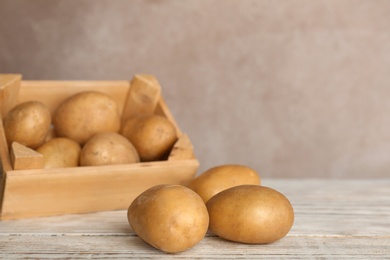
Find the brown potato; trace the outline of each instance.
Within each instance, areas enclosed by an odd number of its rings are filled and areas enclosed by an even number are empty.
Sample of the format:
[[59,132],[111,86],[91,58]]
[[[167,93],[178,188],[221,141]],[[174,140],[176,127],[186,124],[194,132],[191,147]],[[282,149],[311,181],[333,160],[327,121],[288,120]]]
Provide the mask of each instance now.
[[60,104],[55,113],[53,119],[54,129],[58,137],[66,137],[74,140],[83,146],[94,134],[105,132],[118,132],[120,128],[120,117],[118,108],[116,102],[108,95],[100,92],[92,91],[85,91],[71,96]]
[[210,219],[209,229],[217,235],[225,239],[237,242],[253,244],[262,244],[274,242],[280,239],[286,235],[292,227],[294,220],[294,211],[289,201],[284,195],[273,189],[267,187],[255,185],[241,185],[222,191],[210,199],[206,204]]
[[211,168],[206,171],[192,180],[188,187],[198,193],[202,198],[206,202],[213,196],[218,193],[229,188],[240,185],[248,184],[257,185],[261,184],[260,176],[256,171],[246,166],[240,165],[233,165],[223,165]]
[[80,166],[96,166],[103,165],[126,164],[135,163],[140,161],[139,156],[136,150],[132,144],[124,137],[117,133],[113,132],[108,132],[104,133],[100,133],[93,136],[84,146],[81,151],[80,158]]
[[44,158],[44,168],[54,168],[77,167],[79,164],[79,160],[81,147],[78,143],[72,140],[67,138],[60,137],[58,138],[53,138],[48,141],[38,148],[36,151],[42,154]]
[[208,230],[209,219],[206,207],[201,198],[193,191],[181,185],[158,185],[145,191],[132,202],[128,210],[128,217],[129,223],[136,234],[143,240],[154,247],[168,253],[174,253],[186,250],[192,247],[202,240]]
[[28,101],[18,105],[12,109],[4,119],[4,130],[9,148],[12,142],[17,142],[30,148],[34,149],[40,146],[44,141],[49,131],[51,123],[51,115],[49,110],[46,105],[40,102],[36,101]]
[[170,151],[177,140],[177,136],[175,128],[171,122],[164,117],[156,115],[152,115],[150,116],[134,117],[127,120],[124,125],[120,133],[124,136],[135,146],[140,156],[141,161],[151,161],[162,160]]

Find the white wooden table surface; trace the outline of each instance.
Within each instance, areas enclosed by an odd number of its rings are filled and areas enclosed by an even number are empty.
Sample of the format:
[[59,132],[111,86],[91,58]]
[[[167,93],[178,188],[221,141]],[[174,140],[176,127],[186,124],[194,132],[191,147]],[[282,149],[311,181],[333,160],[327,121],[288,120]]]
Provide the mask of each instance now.
[[200,243],[190,250],[176,254],[166,254],[147,245],[132,232],[127,222],[126,211],[116,211],[88,214],[18,220],[0,221],[0,259],[127,259],[131,258],[182,259],[285,259],[390,259],[390,179],[368,180],[342,180],[288,179],[274,180],[263,180],[263,185],[277,189],[289,198],[295,210],[295,223],[289,234],[275,243],[266,245],[247,245],[225,241],[211,234],[207,235]]

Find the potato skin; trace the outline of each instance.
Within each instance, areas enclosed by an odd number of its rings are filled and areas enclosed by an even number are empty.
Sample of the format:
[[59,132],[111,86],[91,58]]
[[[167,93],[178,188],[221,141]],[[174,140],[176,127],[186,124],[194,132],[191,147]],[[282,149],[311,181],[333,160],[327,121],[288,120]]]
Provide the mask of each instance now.
[[94,135],[83,147],[81,151],[80,158],[80,166],[95,166],[104,165],[125,164],[136,163],[140,161],[139,156],[136,150],[132,144],[124,137],[117,133],[113,132],[107,132]]
[[44,156],[44,168],[54,168],[77,167],[79,164],[79,160],[81,148],[79,144],[73,140],[66,138],[61,137],[57,138],[53,138],[48,141],[35,150],[40,153]]
[[46,105],[40,102],[36,101],[28,101],[20,104],[13,108],[7,115],[4,120],[4,129],[8,145],[10,148],[11,143],[15,141],[30,148],[34,149],[40,146],[44,142],[47,135],[49,131],[51,123],[51,115],[49,110]]
[[262,244],[275,242],[283,237],[288,233],[292,226],[294,221],[294,212],[290,202],[284,195],[277,191],[268,187],[253,185],[241,185],[226,190],[219,193],[210,199],[206,204],[210,219],[209,229],[218,236],[228,240],[242,243],[255,244]]
[[56,134],[60,137],[66,137],[74,140],[83,146],[94,134],[105,132],[118,132],[120,128],[120,117],[118,108],[116,103],[109,95],[95,91],[86,91],[74,95],[68,98],[61,103],[57,109],[53,117],[53,123]]
[[198,193],[206,203],[212,196],[222,191],[235,186],[248,184],[255,185],[261,185],[260,175],[254,170],[246,166],[230,164],[231,165],[222,165],[211,168],[204,172],[191,181],[188,187]]
[[206,207],[201,198],[193,191],[181,185],[170,185],[164,184],[155,186],[145,191],[136,198],[131,204],[128,210],[128,220],[130,225],[136,234],[143,240],[152,246],[165,252],[171,253],[175,253],[183,251],[192,247],[202,240],[208,230],[209,219]]
[[136,148],[140,156],[141,161],[153,161],[162,160],[172,148],[177,139],[176,131],[172,123],[164,117],[156,115],[133,117],[127,120],[122,127],[121,134],[127,138]]

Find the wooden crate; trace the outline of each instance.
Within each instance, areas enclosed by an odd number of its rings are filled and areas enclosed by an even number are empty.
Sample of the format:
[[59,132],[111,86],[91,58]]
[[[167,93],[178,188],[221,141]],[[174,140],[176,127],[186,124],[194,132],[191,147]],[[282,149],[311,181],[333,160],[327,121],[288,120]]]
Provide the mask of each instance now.
[[[10,154],[3,128],[3,120],[0,120],[0,153],[1,157],[0,200],[0,219],[10,219],[92,212],[111,210],[127,209],[134,198],[146,189],[152,186],[165,183],[174,184],[185,184],[195,176],[199,164],[193,153],[193,148],[188,136],[182,133],[163,99],[160,94],[154,113],[165,116],[175,125],[178,135],[178,139],[167,160],[123,165],[119,165],[49,169],[13,170],[10,158]],[[133,81],[23,81],[21,75],[13,74],[0,74],[0,108],[2,119],[16,104],[29,100],[37,100],[46,104],[53,113],[58,105],[66,98],[76,93],[91,90],[101,91],[108,94],[115,99],[123,115]]]

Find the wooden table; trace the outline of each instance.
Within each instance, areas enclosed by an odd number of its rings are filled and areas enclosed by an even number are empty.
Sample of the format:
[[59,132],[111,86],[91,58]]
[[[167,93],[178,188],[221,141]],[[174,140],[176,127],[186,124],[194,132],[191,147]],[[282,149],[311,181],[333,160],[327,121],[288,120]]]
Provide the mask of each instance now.
[[277,189],[289,198],[295,210],[295,223],[289,234],[275,243],[266,245],[247,245],[225,241],[211,234],[207,235],[200,243],[190,250],[174,255],[161,252],[147,245],[132,232],[128,224],[125,211],[115,211],[89,214],[5,221],[0,221],[0,259],[112,259],[145,258],[168,259],[178,258],[195,259],[209,259],[213,258],[224,259],[273,259],[297,258],[318,259],[390,259],[390,179],[366,180],[278,179],[280,180],[265,179],[263,185]]

